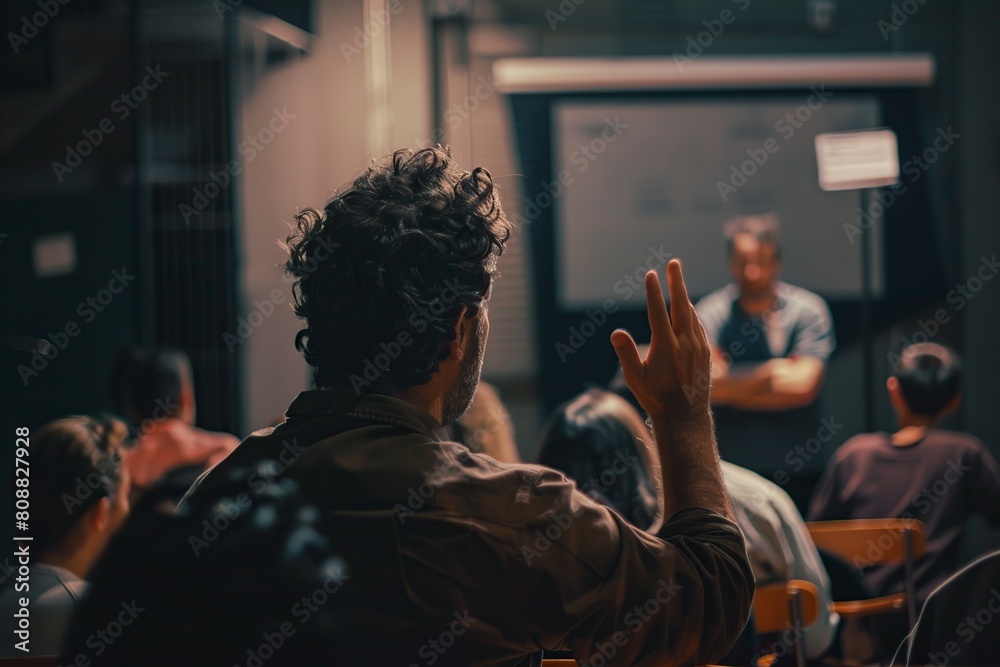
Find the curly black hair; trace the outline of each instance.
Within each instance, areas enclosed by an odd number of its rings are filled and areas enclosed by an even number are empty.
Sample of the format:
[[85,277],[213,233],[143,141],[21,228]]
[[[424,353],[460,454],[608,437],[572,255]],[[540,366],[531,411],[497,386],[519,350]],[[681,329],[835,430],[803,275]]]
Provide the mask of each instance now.
[[510,235],[511,226],[501,208],[497,188],[485,167],[463,172],[454,162],[450,148],[434,147],[417,151],[399,150],[373,163],[348,187],[334,195],[322,213],[308,208],[296,216],[297,225],[285,244],[289,257],[284,272],[293,279],[294,311],[308,326],[297,333],[295,345],[312,367],[317,388],[351,386],[358,392],[396,394],[429,381],[448,354],[447,344],[456,338],[456,319],[464,306],[470,318],[478,312],[494,278],[496,261]]

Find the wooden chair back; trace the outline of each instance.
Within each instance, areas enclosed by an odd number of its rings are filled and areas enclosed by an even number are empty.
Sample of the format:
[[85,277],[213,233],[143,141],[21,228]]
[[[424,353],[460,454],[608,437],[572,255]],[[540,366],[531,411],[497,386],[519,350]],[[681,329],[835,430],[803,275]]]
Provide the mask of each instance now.
[[904,563],[905,601],[910,629],[916,624],[916,599],[914,569],[916,562],[925,552],[925,526],[921,520],[888,518],[884,519],[864,519],[812,522],[806,524],[816,546],[820,549],[833,553],[856,567],[884,564]]
[[758,634],[782,633],[791,629],[794,637],[799,638],[792,646],[786,647],[795,654],[797,667],[805,667],[806,663],[805,649],[801,638],[804,634],[806,626],[816,621],[820,612],[818,588],[810,582],[802,580],[792,580],[768,585],[758,586],[755,591],[753,602],[754,620]]

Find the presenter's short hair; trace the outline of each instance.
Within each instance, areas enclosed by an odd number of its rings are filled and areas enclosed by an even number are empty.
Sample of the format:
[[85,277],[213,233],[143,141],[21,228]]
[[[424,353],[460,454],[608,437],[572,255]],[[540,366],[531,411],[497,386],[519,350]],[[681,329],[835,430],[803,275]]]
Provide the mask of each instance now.
[[754,237],[762,244],[772,245],[775,249],[775,257],[780,260],[782,253],[780,238],[780,227],[779,220],[776,214],[770,212],[760,214],[739,216],[731,219],[726,222],[723,229],[727,242],[727,254],[730,258],[734,251],[735,236],[746,234]]

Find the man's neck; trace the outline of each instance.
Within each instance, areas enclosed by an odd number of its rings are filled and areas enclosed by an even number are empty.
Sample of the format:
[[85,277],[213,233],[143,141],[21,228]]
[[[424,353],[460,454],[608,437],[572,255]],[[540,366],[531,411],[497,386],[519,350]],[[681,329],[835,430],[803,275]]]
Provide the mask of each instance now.
[[740,307],[749,315],[753,316],[760,315],[773,309],[776,301],[776,287],[772,286],[771,288],[758,294],[751,295],[741,294],[739,298]]
[[443,393],[425,391],[426,385],[400,393],[397,397],[411,403],[419,409],[427,413],[432,417],[441,425],[443,416]]
[[38,558],[38,563],[44,565],[61,568],[70,572],[82,579],[86,576],[92,562],[90,558],[86,555],[86,549],[80,549],[71,554],[61,554],[50,551],[43,554]]
[[896,416],[898,417],[899,429],[892,436],[892,444],[898,446],[906,446],[914,443],[922,439],[928,430],[936,426],[940,420],[936,417],[929,417],[910,414]]

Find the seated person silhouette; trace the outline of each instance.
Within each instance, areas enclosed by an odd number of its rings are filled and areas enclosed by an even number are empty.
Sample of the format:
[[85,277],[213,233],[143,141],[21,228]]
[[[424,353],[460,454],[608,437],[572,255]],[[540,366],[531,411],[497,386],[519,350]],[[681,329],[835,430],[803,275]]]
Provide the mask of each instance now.
[[23,644],[24,652],[16,646],[19,640],[5,641],[0,649],[0,656],[56,655],[71,614],[87,590],[88,573],[110,538],[121,526],[130,509],[130,487],[127,467],[123,465],[123,442],[128,432],[124,423],[85,416],[72,416],[52,421],[29,435],[30,477],[20,477],[15,469],[14,488],[25,488],[17,480],[30,479],[30,542],[23,543],[29,548],[30,574],[25,586],[17,586],[17,578],[10,576],[0,588],[0,610],[8,620],[15,618],[20,598],[27,597],[30,626],[29,640]]
[[190,467],[203,471],[224,458],[235,449],[240,441],[230,434],[207,431],[195,426],[195,397],[191,364],[184,352],[168,349],[148,349],[136,347],[121,352],[115,371],[115,397],[121,412],[135,424],[135,442],[127,459],[133,485],[133,499],[148,489],[168,471],[175,468]]
[[753,584],[743,541],[722,484],[707,395],[690,402],[682,390],[697,370],[708,373],[711,353],[687,294],[678,261],[666,267],[673,308],[668,315],[657,273],[648,273],[645,286],[654,347],[643,360],[627,332],[613,331],[610,341],[623,363],[626,377],[649,413],[670,481],[664,523],[656,532],[643,531],[578,490],[564,474],[536,465],[505,463],[446,439],[442,429],[464,415],[477,391],[489,332],[489,304],[498,260],[511,231],[491,176],[483,167],[463,172],[446,149],[430,148],[415,152],[402,149],[375,162],[329,201],[322,212],[305,208],[287,245],[297,314],[306,321],[295,342],[315,371],[316,389],[303,392],[289,406],[284,423],[248,436],[230,456],[203,475],[180,505],[211,503],[233,471],[276,458],[275,480],[294,480],[321,514],[317,527],[351,566],[351,578],[337,595],[351,611],[343,619],[349,641],[324,660],[339,664],[527,665],[549,650],[567,650],[585,661],[612,651],[615,663],[710,662],[724,654],[741,631],[749,611]]
[[132,514],[93,569],[92,583],[67,632],[61,655],[64,665],[91,664],[102,667],[153,667],[247,665],[275,667],[328,664],[322,656],[336,654],[336,647],[343,642],[341,589],[350,581],[350,568],[315,527],[321,513],[303,498],[296,484],[287,479],[268,483],[275,462],[262,461],[257,468],[233,469],[219,488],[220,497],[208,505],[193,501],[177,511],[172,500],[189,486],[184,475],[170,472],[138,501]]

